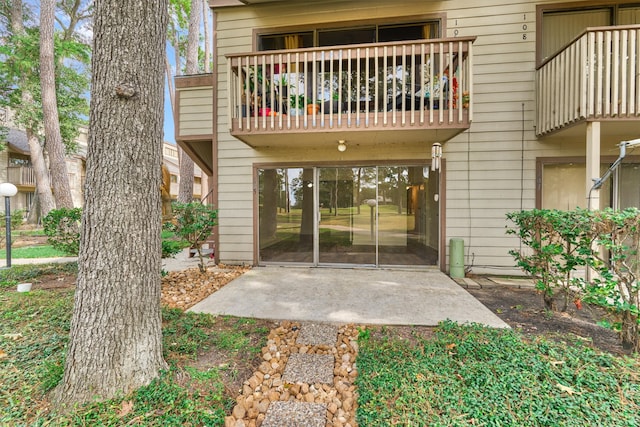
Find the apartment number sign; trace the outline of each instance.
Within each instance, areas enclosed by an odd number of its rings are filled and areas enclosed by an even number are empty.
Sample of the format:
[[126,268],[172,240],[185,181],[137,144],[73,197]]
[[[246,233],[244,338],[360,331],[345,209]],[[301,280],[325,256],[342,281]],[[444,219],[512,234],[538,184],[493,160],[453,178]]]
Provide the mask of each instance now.
[[[526,22],[522,25],[522,32],[523,30],[522,36],[522,40],[527,40],[527,34],[528,26]],[[453,32],[455,38],[459,35],[459,31],[456,27]],[[454,21],[454,26],[458,27],[458,21],[456,18]],[[523,20],[526,21],[527,19],[527,15],[523,13]]]

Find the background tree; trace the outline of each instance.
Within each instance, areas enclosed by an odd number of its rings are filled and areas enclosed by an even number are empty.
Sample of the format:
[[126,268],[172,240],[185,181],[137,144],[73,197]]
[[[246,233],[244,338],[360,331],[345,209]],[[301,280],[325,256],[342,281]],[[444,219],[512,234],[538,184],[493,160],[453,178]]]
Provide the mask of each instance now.
[[[200,20],[201,0],[192,0],[190,6],[188,32],[186,50],[186,65],[185,70],[187,75],[198,74],[198,59],[200,26]],[[180,180],[178,196],[178,202],[187,203],[193,201],[194,169],[194,161],[178,146],[179,159],[180,163]]]
[[44,129],[47,152],[49,156],[49,167],[55,202],[57,208],[73,208],[73,203],[65,158],[65,152],[60,130],[57,105],[55,73],[54,40],[55,0],[41,0],[40,21],[40,73]]
[[0,80],[3,84],[0,94],[0,101],[2,105],[10,107],[16,113],[15,121],[25,129],[36,181],[36,191],[38,203],[41,212],[44,216],[55,207],[47,169],[41,144],[38,138],[38,132],[39,122],[37,113],[26,107],[34,105],[33,91],[38,88],[29,77],[33,71],[33,65],[28,59],[31,55],[24,55],[33,45],[33,34],[27,34],[23,22],[24,16],[22,4],[22,0],[11,0],[10,17],[9,21],[11,30],[10,34],[6,37],[7,42],[0,50],[5,60],[0,62]]
[[[15,125],[25,130],[27,135],[32,163],[36,177],[36,198],[44,216],[55,207],[41,142],[43,117],[41,98],[39,32],[37,22],[29,8],[23,8],[23,2],[19,0],[11,0],[10,5],[6,2],[0,3],[0,13],[5,17],[4,22],[8,28],[2,28],[3,41],[0,45],[0,104],[14,111]],[[75,140],[88,112],[88,102],[86,94],[88,87],[88,80],[84,67],[89,58],[89,49],[86,44],[78,43],[74,38],[54,37],[55,86],[61,137],[67,154],[75,152],[76,146]],[[63,27],[63,32],[73,34],[79,22],[87,17],[87,7],[68,10],[78,14],[70,17],[65,10],[58,10],[55,18],[67,23],[67,27]],[[60,4],[71,4],[72,0],[68,0]]]
[[160,259],[161,203],[160,196],[163,124],[163,71],[167,22],[167,1],[115,0],[100,0],[95,2],[94,45],[92,64],[92,84],[86,186],[91,189],[85,196],[74,310],[63,380],[55,391],[57,403],[76,403],[96,398],[109,398],[121,392],[125,393],[148,383],[167,367],[162,356],[160,301]]

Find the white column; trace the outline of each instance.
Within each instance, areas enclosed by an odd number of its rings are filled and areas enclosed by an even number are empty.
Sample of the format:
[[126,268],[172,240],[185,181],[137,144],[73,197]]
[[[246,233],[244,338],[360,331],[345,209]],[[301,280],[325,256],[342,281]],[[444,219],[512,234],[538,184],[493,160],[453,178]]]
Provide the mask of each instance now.
[[594,183],[600,176],[600,153],[601,149],[600,144],[600,122],[587,122],[586,137],[586,196],[587,208],[593,210],[599,209],[600,205],[600,190],[591,190]]

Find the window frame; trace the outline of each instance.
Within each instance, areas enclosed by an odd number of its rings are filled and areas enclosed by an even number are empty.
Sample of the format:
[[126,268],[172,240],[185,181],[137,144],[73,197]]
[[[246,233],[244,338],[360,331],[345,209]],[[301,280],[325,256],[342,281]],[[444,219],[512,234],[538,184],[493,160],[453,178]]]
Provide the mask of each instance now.
[[381,26],[404,25],[415,24],[437,21],[440,27],[440,39],[446,32],[446,12],[413,16],[405,16],[389,18],[374,19],[319,23],[304,25],[253,29],[252,42],[252,50],[258,53],[258,41],[261,36],[290,34],[306,32],[313,32],[314,47],[318,47],[318,31],[329,30],[337,30],[341,29],[346,30],[352,28],[375,27],[377,41],[378,37],[378,28]]
[[[565,157],[540,157],[536,158],[536,176],[535,199],[535,209],[542,209],[543,191],[543,171],[545,166],[550,165],[557,165],[573,163],[586,165],[586,157],[582,156],[569,156]],[[600,159],[600,166],[605,168],[605,170],[618,158],[615,156],[602,156]],[[640,163],[640,155],[629,155],[624,158],[623,163]],[[615,198],[612,197],[612,203]]]

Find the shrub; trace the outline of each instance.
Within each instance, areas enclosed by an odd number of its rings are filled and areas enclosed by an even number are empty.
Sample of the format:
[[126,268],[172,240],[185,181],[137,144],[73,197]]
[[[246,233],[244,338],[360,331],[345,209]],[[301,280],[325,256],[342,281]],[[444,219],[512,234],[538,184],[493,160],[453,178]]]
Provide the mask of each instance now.
[[620,326],[623,347],[632,349],[636,352],[640,352],[640,330],[639,325],[640,303],[640,212],[637,208],[630,208],[623,211],[614,211],[609,209],[593,213],[593,232],[597,239],[597,243],[605,251],[594,251],[592,264],[597,271],[597,275],[586,289],[586,300],[610,308],[616,316]]
[[570,211],[548,210],[533,210],[514,212],[507,214],[507,218],[515,223],[516,228],[507,229],[507,234],[517,235],[530,250],[526,251],[512,250],[508,252],[516,259],[518,267],[537,279],[536,288],[542,292],[545,304],[548,309],[555,309],[555,296],[560,293],[563,301],[562,311],[566,311],[570,297],[575,290],[584,287],[583,279],[570,276],[577,266],[586,266],[593,238],[589,232],[591,225],[588,212],[582,210]]
[[60,250],[70,255],[78,255],[79,250],[80,234],[82,212],[82,208],[61,208],[52,210],[43,218],[44,231],[48,238],[48,242],[56,249]]
[[[522,269],[538,279],[536,285],[544,294],[545,303],[550,307],[557,287],[565,294],[565,309],[569,292],[578,293],[578,297],[610,309],[616,316],[621,329],[621,339],[624,347],[640,352],[640,209],[630,208],[623,211],[608,209],[600,211],[588,211],[580,209],[570,212],[543,210],[516,212],[507,215],[516,225],[518,229],[508,229],[507,233],[518,235],[533,253],[514,250],[510,251]],[[571,278],[571,273],[578,265],[594,269],[595,277],[588,283],[583,279]]]
[[162,258],[167,258],[172,257],[183,249],[184,246],[182,242],[174,240],[166,239],[162,239]]
[[196,249],[200,260],[199,267],[201,272],[205,272],[204,258],[201,249],[202,245],[212,233],[213,229],[217,224],[217,211],[212,206],[203,204],[199,202],[181,203],[177,202],[172,205],[173,217],[173,221],[165,223],[165,228],[170,231],[174,232],[178,237],[188,242],[191,246],[191,248]]

